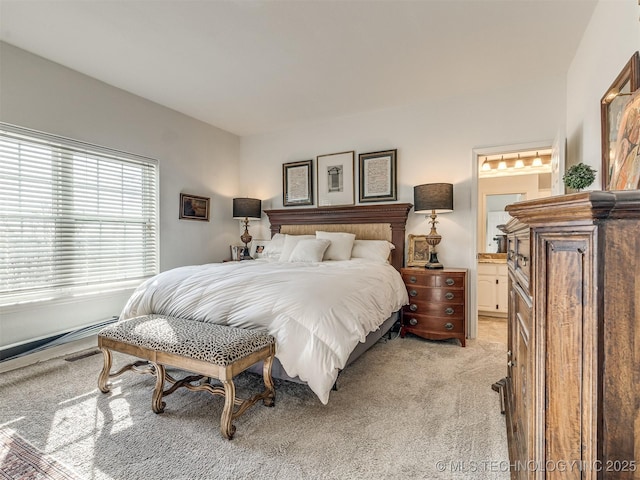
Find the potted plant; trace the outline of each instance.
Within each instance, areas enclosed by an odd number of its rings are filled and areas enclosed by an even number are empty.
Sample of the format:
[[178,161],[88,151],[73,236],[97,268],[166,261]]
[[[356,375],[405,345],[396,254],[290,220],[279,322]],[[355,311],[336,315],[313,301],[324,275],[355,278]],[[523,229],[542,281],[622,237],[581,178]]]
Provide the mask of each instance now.
[[596,170],[589,166],[581,162],[570,167],[564,175],[563,177],[563,181],[566,187],[580,191],[581,190],[589,186],[594,182]]

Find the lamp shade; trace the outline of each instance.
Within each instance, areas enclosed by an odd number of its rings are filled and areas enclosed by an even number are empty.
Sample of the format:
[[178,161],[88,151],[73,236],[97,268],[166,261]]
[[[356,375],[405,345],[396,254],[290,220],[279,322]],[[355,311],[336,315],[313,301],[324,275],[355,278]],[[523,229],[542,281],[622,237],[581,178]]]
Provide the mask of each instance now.
[[243,198],[233,198],[233,217],[242,219],[249,218],[260,219],[262,211],[261,208],[261,199]]
[[426,213],[434,210],[438,213],[444,213],[453,211],[453,185],[448,183],[434,183],[430,184],[425,184],[414,186],[414,201],[415,213]]

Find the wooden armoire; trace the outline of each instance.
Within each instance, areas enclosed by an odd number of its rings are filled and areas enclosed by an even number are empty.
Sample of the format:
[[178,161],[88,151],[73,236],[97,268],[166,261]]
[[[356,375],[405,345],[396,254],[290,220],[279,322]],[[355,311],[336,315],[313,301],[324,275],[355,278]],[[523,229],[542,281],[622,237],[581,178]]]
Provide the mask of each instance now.
[[505,208],[513,218],[508,224],[509,310],[507,377],[500,382],[504,396],[512,479],[640,479],[640,190],[586,192],[515,203]]

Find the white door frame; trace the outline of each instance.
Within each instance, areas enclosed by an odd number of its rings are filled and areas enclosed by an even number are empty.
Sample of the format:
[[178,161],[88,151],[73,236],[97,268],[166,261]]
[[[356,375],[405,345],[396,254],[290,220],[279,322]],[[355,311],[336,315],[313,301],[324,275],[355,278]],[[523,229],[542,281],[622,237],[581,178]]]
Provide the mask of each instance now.
[[531,150],[537,150],[550,149],[554,143],[551,139],[526,143],[490,146],[486,147],[477,147],[473,148],[471,157],[472,167],[471,212],[474,228],[472,233],[473,243],[472,249],[474,262],[470,270],[469,287],[469,304],[468,335],[470,339],[477,338],[478,328],[477,276],[478,234],[478,201],[479,157],[490,155],[504,154],[512,152]]

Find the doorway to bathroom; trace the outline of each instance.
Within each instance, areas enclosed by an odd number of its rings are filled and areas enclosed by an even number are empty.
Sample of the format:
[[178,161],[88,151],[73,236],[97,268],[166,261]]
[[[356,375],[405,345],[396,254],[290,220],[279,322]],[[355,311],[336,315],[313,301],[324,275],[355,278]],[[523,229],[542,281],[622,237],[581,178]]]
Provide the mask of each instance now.
[[476,291],[478,327],[478,337],[503,341],[506,345],[507,332],[508,292],[508,271],[505,233],[500,229],[512,219],[505,210],[506,206],[516,202],[550,196],[552,192],[552,149],[550,145],[537,145],[518,148],[506,147],[502,149],[498,147],[489,151],[476,152],[477,170],[477,264]]

